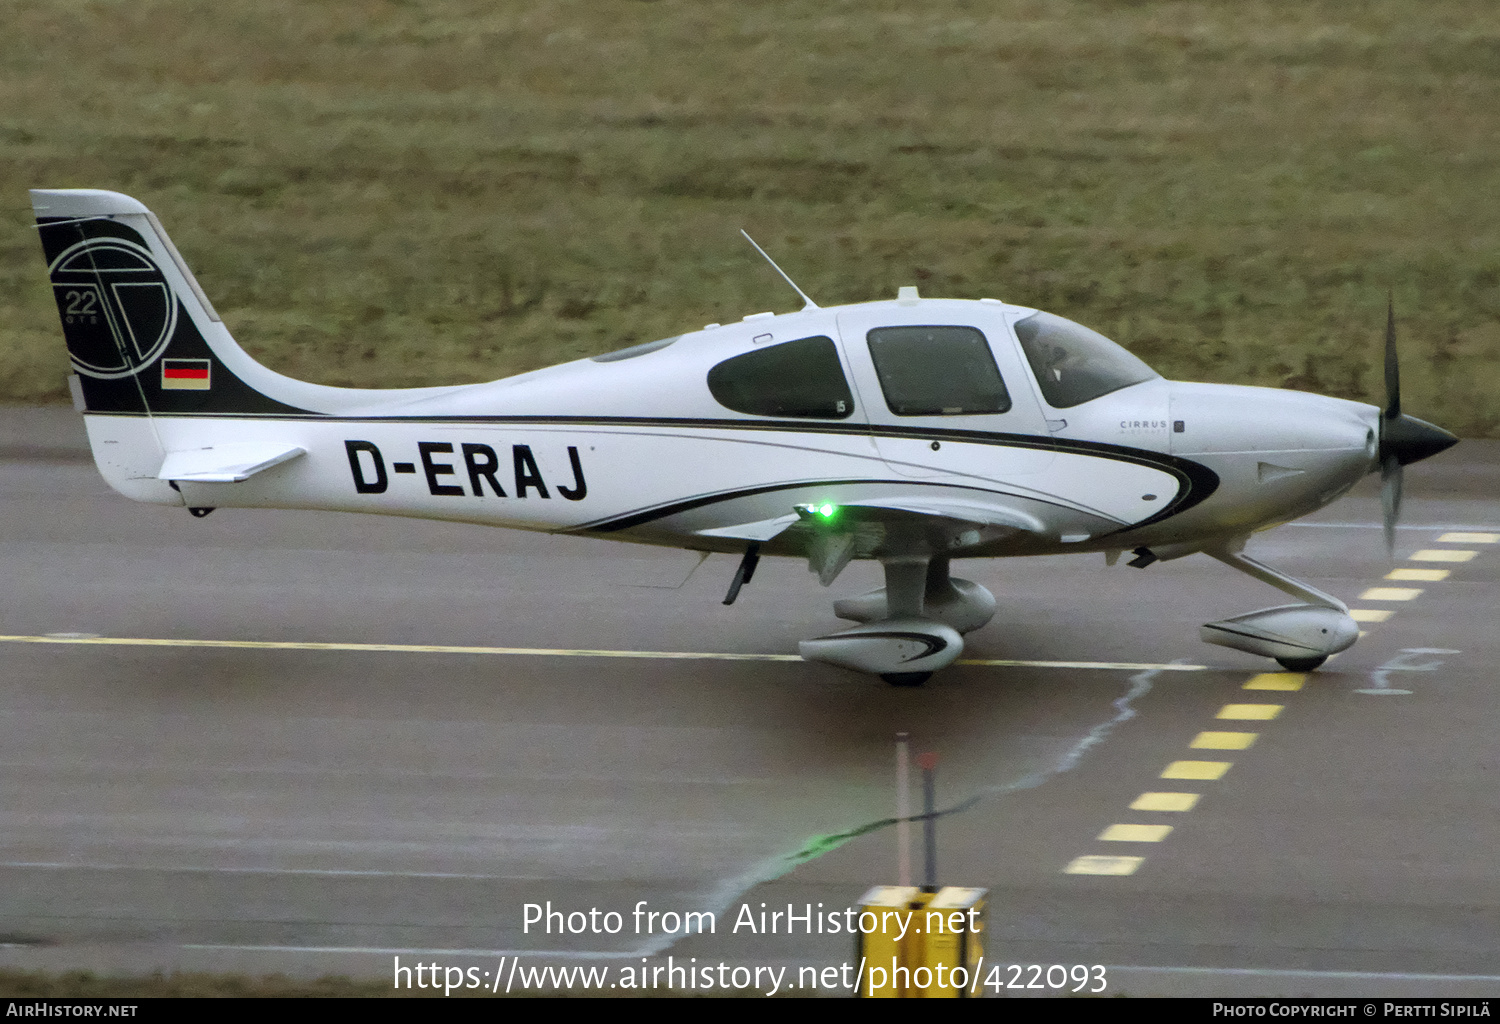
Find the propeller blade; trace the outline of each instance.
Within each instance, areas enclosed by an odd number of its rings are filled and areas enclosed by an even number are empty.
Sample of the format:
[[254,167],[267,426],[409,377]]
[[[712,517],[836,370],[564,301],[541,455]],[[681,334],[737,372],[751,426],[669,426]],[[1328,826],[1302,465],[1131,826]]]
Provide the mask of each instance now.
[[1404,471],[1401,461],[1394,455],[1388,455],[1383,458],[1381,466],[1381,496],[1383,515],[1384,534],[1388,555],[1393,557],[1395,544],[1395,530],[1399,520],[1401,507]]
[[1401,414],[1399,371],[1393,308],[1393,296],[1388,293],[1388,315],[1386,331],[1384,369],[1387,405],[1384,415],[1386,419],[1391,420],[1399,418]]
[[1384,371],[1387,404],[1380,421],[1378,454],[1381,476],[1381,495],[1384,537],[1388,556],[1394,557],[1395,533],[1400,517],[1405,465],[1430,457],[1456,444],[1458,439],[1449,432],[1417,418],[1404,415],[1401,410],[1399,368],[1395,329],[1393,296],[1389,292],[1385,341]]
[[[1392,459],[1398,467],[1430,457],[1456,444],[1458,439],[1451,433],[1425,421],[1402,414],[1393,302],[1393,297],[1388,293],[1388,311],[1385,340],[1384,369],[1387,405],[1379,424],[1380,434],[1378,454],[1383,480],[1389,480],[1393,472],[1389,467]],[[1399,472],[1396,472],[1394,506],[1399,510],[1400,492]]]

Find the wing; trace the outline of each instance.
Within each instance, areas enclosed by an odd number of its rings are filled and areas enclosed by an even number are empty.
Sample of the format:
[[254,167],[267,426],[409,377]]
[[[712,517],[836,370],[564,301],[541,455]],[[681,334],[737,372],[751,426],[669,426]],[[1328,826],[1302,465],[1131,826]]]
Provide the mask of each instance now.
[[[846,514],[858,521],[887,522],[901,522],[915,517],[941,521],[960,531],[979,529],[999,529],[1047,535],[1048,531],[1042,521],[1030,514],[1002,505],[965,499],[922,495],[918,496],[865,499],[839,506],[838,514]],[[798,506],[799,514],[822,515],[821,510],[808,506]]]
[[839,504],[795,505],[792,513],[759,521],[698,531],[703,536],[746,540],[759,545],[790,531],[799,534],[810,565],[824,586],[830,585],[852,558],[879,552],[930,556],[1023,532],[1049,537],[1053,534],[1039,518],[1009,506],[965,498],[915,495],[861,499]]

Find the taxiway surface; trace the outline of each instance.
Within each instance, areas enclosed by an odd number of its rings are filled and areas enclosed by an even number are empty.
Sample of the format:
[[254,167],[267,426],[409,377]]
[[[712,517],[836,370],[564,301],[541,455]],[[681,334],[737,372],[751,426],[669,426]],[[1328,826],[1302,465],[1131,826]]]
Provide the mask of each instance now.
[[[892,814],[892,735],[940,753],[940,807],[976,799],[940,824],[941,880],[991,888],[990,962],[1109,965],[1112,993],[1494,994],[1500,985],[1500,760],[1495,665],[1500,662],[1500,543],[1441,541],[1443,534],[1500,532],[1500,442],[1470,442],[1412,469],[1395,563],[1384,556],[1374,482],[1310,520],[1256,537],[1250,553],[1360,606],[1394,613],[1297,691],[1245,691],[1267,662],[1199,642],[1199,623],[1281,602],[1281,595],[1200,555],[1140,571],[1087,556],[982,563],[955,569],[993,589],[1001,606],[994,622],[969,638],[966,659],[1154,665],[1136,668],[962,665],[913,690],[791,659],[797,640],[836,628],[830,600],[876,584],[870,567],[854,566],[826,592],[799,562],[767,561],[733,608],[720,604],[734,562],[592,540],[341,514],[224,510],[204,519],[123,500],[98,479],[71,410],[0,410],[0,703],[0,965],[135,972],[158,968],[387,976],[398,953],[484,967],[498,954],[598,953],[600,962],[669,955],[795,965],[843,963],[851,953],[845,937],[730,934],[739,904],[843,907],[896,872],[892,829],[826,841]],[[715,936],[544,935],[523,931],[523,904],[550,902],[561,910],[719,911]],[[98,639],[350,644],[350,649],[121,645]],[[1178,759],[1232,763],[1218,781],[1164,782],[1158,775]],[[1140,794],[1168,789],[1200,797],[1190,812],[1133,811]],[[1200,731],[1254,732],[1250,747],[1227,752],[1190,748]],[[1080,857],[1139,858],[1128,875],[1067,874]],[[596,650],[777,656],[769,660],[578,656]],[[1275,719],[1227,724],[1216,716],[1230,703],[1275,704]],[[1156,842],[1099,839],[1117,823],[1171,828]],[[1390,583],[1392,566],[1448,569],[1443,581]],[[355,646],[528,648],[536,655],[359,648]],[[1403,601],[1359,601],[1377,585],[1422,591]],[[1412,562],[1428,549],[1477,551],[1465,562]]]

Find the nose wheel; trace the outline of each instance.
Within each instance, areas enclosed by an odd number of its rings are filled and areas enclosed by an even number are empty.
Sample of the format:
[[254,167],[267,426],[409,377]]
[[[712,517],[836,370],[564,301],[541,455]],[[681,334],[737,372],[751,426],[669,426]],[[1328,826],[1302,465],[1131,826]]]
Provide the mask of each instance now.
[[1326,657],[1309,657],[1307,658],[1276,658],[1277,662],[1284,668],[1291,672],[1310,672],[1318,668],[1326,661]]
[[922,685],[934,673],[928,672],[912,672],[908,673],[882,673],[881,678],[892,686],[903,687],[914,687]]

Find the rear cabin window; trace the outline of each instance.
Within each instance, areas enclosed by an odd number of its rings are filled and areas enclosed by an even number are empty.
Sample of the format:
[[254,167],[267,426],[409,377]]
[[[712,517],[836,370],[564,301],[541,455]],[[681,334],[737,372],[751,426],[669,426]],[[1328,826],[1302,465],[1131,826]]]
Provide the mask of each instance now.
[[752,415],[813,418],[845,418],[852,414],[854,405],[852,394],[842,368],[835,343],[827,336],[815,336],[748,352],[717,364],[708,373],[707,384],[715,400],[731,410]]
[[1132,385],[1160,376],[1137,357],[1099,333],[1063,318],[1043,312],[1037,312],[1015,323],[1015,331],[1047,402],[1054,408],[1069,408]]
[[1011,409],[1011,400],[984,335],[977,328],[962,326],[907,326],[878,328],[868,331],[867,342],[889,409],[898,416],[924,416],[1003,413]]

